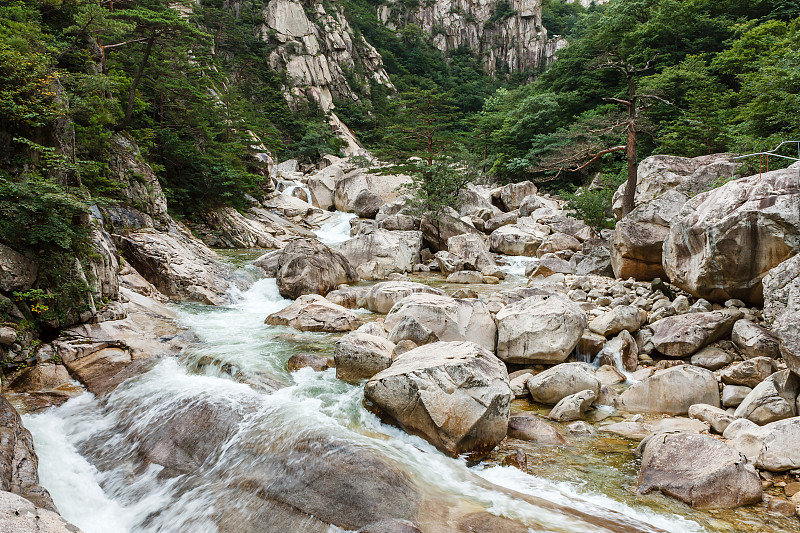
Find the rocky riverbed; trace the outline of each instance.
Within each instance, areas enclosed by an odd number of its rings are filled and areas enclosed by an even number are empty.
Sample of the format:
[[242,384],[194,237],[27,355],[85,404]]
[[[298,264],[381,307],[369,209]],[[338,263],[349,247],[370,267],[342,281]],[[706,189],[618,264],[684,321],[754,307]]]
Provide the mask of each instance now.
[[[405,177],[391,177],[381,184],[338,160],[322,171],[303,175],[291,161],[275,168],[276,194],[243,217],[218,212],[213,230],[194,228],[206,240],[267,243],[275,251],[245,250],[218,255],[169,220],[141,231],[112,234],[128,260],[119,271],[118,313],[71,327],[35,353],[38,363],[9,376],[4,393],[23,415],[38,452],[40,477],[8,467],[4,490],[30,498],[20,487],[44,486],[62,515],[86,531],[600,531],[796,531],[800,493],[798,328],[800,279],[797,169],[772,172],[703,192],[728,155],[684,160],[650,158],[641,164],[637,208],[612,230],[597,234],[530,183],[470,190],[463,207],[435,221],[413,216],[395,190]],[[333,206],[362,215],[325,211]]]

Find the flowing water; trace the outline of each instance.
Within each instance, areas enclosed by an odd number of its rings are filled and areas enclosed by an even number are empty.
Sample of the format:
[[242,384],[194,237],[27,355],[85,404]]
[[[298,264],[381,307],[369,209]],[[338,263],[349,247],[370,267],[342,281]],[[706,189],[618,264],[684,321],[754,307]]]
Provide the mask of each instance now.
[[[264,317],[291,303],[280,296],[274,279],[259,279],[227,308],[184,303],[175,306],[181,323],[195,332],[200,340],[179,357],[162,360],[149,372],[126,382],[101,401],[87,393],[43,413],[23,417],[35,438],[41,480],[63,515],[88,533],[168,532],[321,531],[312,518],[303,527],[282,528],[275,514],[286,510],[270,503],[286,494],[303,498],[308,488],[302,475],[338,465],[359,468],[351,462],[335,463],[342,449],[380,465],[388,465],[442,501],[447,498],[458,507],[486,511],[521,521],[533,531],[595,532],[603,529],[525,497],[534,496],[596,517],[625,518],[677,533],[709,531],[759,531],[763,523],[749,510],[719,517],[691,509],[663,496],[637,496],[632,488],[636,470],[631,443],[617,439],[586,440],[570,447],[554,448],[524,444],[534,476],[498,463],[504,446],[490,460],[475,466],[444,456],[422,440],[382,423],[361,405],[363,386],[337,381],[334,369],[316,373],[306,368],[290,375],[284,370],[288,356],[299,351],[331,355],[335,336],[264,325]],[[246,264],[258,253],[229,254],[230,259],[252,275],[254,269]],[[344,216],[322,232],[329,240],[341,237]],[[779,520],[770,527],[770,531],[792,531]],[[268,512],[273,525],[262,529],[263,512]],[[370,482],[361,478],[349,481],[355,485]]]

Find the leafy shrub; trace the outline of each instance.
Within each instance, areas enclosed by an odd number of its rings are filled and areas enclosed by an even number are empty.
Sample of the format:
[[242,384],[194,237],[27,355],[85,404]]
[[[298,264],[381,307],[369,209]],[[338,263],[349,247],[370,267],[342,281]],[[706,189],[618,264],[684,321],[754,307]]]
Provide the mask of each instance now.
[[567,201],[567,209],[575,211],[569,215],[585,222],[589,226],[598,231],[602,229],[614,229],[615,223],[612,208],[613,197],[615,192],[624,181],[626,177],[624,171],[616,175],[602,175],[600,179],[600,187],[590,188],[586,187],[573,191],[560,191],[560,196]]

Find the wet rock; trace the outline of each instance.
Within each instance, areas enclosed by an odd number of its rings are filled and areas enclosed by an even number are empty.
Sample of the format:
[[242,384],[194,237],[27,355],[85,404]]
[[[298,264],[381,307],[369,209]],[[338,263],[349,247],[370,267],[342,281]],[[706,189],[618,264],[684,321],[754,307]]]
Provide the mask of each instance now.
[[646,320],[646,313],[644,313],[634,306],[622,305],[605,312],[590,321],[588,326],[589,330],[600,335],[607,336],[616,334],[623,330],[634,333],[643,325]]
[[743,319],[736,322],[733,327],[731,335],[731,339],[733,342],[746,357],[751,358],[763,356],[775,359],[780,358],[780,344],[778,339],[767,329],[757,325],[748,320]]
[[336,366],[337,378],[347,381],[357,381],[362,379],[369,378],[386,369],[392,364],[393,352],[395,344],[385,338],[360,332],[354,332],[344,336],[336,342],[334,349],[334,358]]
[[723,407],[738,407],[752,390],[750,387],[737,385],[724,385],[722,392],[722,403]]
[[371,311],[377,313],[384,314],[388,313],[395,304],[404,298],[412,294],[421,293],[446,296],[444,291],[420,283],[404,281],[388,281],[375,284],[370,288],[365,297],[365,303],[367,308]]
[[[25,428],[19,415],[12,405],[0,395],[0,490],[2,495],[2,503],[7,504],[15,499],[8,496],[8,492],[12,493],[26,499],[31,507],[30,503],[49,511],[57,511],[47,490],[39,484],[38,467],[38,458],[34,449],[33,439],[29,431]],[[0,524],[6,525],[6,521],[2,520],[3,512],[9,512],[0,505]],[[30,531],[39,531],[35,529]]]
[[468,342],[439,342],[416,348],[398,357],[390,368],[381,372],[368,381],[364,389],[367,405],[393,420],[410,433],[419,435],[444,452],[454,455],[467,452],[486,452],[495,447],[506,435],[512,394],[505,365],[491,353],[476,344]]
[[656,490],[700,509],[731,508],[760,502],[762,495],[760,478],[754,467],[735,449],[710,436],[691,434],[657,434],[643,441],[640,447],[642,455],[642,464],[638,480],[638,491],[645,494]]
[[758,357],[733,364],[720,372],[720,377],[725,384],[736,385],[743,385],[753,388],[766,379],[776,371],[776,366],[774,361],[768,357]]
[[354,268],[343,254],[334,251],[318,241],[311,239],[297,239],[287,244],[279,260],[278,272],[276,277],[280,294],[287,298],[295,299],[305,294],[319,294],[323,296],[341,284],[354,282],[358,280],[358,276]]
[[362,321],[357,314],[348,309],[333,303],[321,296],[314,294],[309,294],[300,297],[290,305],[282,310],[268,316],[264,323],[271,325],[280,325],[289,326],[302,331],[335,332],[343,332],[355,330],[362,325]]
[[308,367],[313,369],[315,371],[323,371],[333,366],[332,361],[327,357],[318,354],[302,353],[294,354],[287,360],[287,370],[290,372],[294,372],[302,368]]
[[665,355],[676,357],[686,357],[692,355],[700,349],[718,340],[728,337],[734,324],[741,316],[741,312],[737,310],[724,310],[704,313],[694,313],[663,318],[651,324],[650,328],[653,332],[652,342],[656,350]]
[[266,277],[276,277],[280,258],[284,250],[274,250],[261,256],[253,262],[253,265],[264,270]]
[[16,494],[0,490],[0,522],[3,526],[3,531],[10,533],[37,533],[41,532],[52,533],[81,533],[80,529],[68,522],[57,513],[54,508],[43,508]]
[[663,264],[671,283],[696,296],[720,303],[733,298],[759,306],[763,301],[762,279],[768,271],[796,253],[800,236],[800,191],[797,187],[797,169],[784,169],[731,181],[720,187],[700,194],[688,201],[672,221],[669,235],[664,244]]
[[351,265],[357,266],[372,262],[380,263],[387,274],[395,272],[411,272],[416,264],[420,263],[420,253],[422,246],[422,234],[418,231],[391,231],[379,229],[367,234],[360,235],[341,244],[338,249]]
[[604,425],[598,428],[598,431],[606,433],[610,433],[624,437],[633,440],[642,440],[651,434],[649,429],[639,422],[629,421],[625,421],[621,422]]
[[632,372],[636,370],[638,363],[638,348],[634,339],[627,330],[623,330],[615,337],[607,342],[597,357],[596,362],[601,365],[609,365],[615,368],[621,368],[627,371]]
[[615,385],[626,381],[627,377],[613,366],[605,364],[598,368],[595,373],[596,376],[602,385]]
[[535,414],[522,412],[514,414],[509,418],[508,425],[508,437],[537,443],[545,445],[554,445],[558,446],[567,444],[567,440],[558,429],[554,427]]
[[733,361],[733,354],[718,347],[714,346],[709,346],[699,351],[691,357],[691,364],[713,371],[725,367]]
[[578,304],[561,295],[550,296],[534,296],[506,306],[496,314],[498,336],[497,345],[497,355],[504,361],[512,363],[560,363],[566,359],[579,342],[587,323],[587,316]]
[[502,461],[502,466],[512,466],[522,471],[527,473],[527,457],[523,450],[517,449],[514,453],[505,456]]
[[712,430],[721,435],[734,419],[734,416],[730,414],[726,411],[718,407],[704,404],[695,404],[689,408],[688,415],[690,418],[700,420],[709,424]]
[[800,253],[774,268],[764,277],[764,316],[771,324],[771,329],[780,341],[781,352],[788,367],[796,374],[800,376],[800,330],[797,326],[797,318],[800,314]]
[[581,437],[594,435],[596,431],[592,425],[584,421],[580,420],[571,423],[566,426],[567,433],[574,437]]
[[686,414],[690,406],[696,404],[708,404],[714,406],[719,406],[719,392],[716,379],[713,373],[707,370],[689,365],[683,365],[656,372],[651,376],[631,386],[618,397],[616,403],[618,409],[630,412],[648,412],[674,414]]
[[362,190],[356,197],[353,206],[353,212],[361,218],[374,219],[383,203],[382,198],[377,194],[369,190]]
[[606,343],[606,339],[604,336],[585,331],[581,337],[576,348],[577,353],[588,356],[592,359],[602,350]]
[[598,394],[600,390],[600,382],[594,374],[592,367],[584,363],[562,363],[546,370],[530,378],[527,383],[533,401],[544,404],[554,405],[567,396],[586,390],[591,390]]
[[223,264],[215,253],[184,230],[174,228],[170,233],[162,233],[152,230],[145,230],[112,235],[115,243],[120,252],[133,267],[162,293],[174,299],[191,300],[217,305],[226,302],[226,294],[230,288],[229,280],[234,277],[229,268]]
[[385,327],[390,333],[389,338],[394,342],[408,338],[418,344],[424,344],[424,339],[409,338],[404,332],[409,327],[402,324],[403,320],[412,320],[421,326],[423,331],[430,331],[435,340],[446,341],[467,341],[474,342],[494,353],[497,327],[485,304],[477,299],[456,299],[441,295],[420,293],[407,296],[394,305],[385,320]]
[[735,414],[736,418],[746,418],[759,425],[763,425],[775,421],[793,417],[797,415],[796,399],[800,393],[800,378],[787,369],[773,374],[760,383],[745,397],[737,408]]
[[357,533],[423,533],[420,529],[410,521],[393,519],[384,519],[365,526],[363,528],[359,529]]
[[5,390],[16,392],[37,392],[55,388],[73,381],[64,365],[49,363],[39,363],[34,366],[25,368],[7,377],[4,387]]
[[597,398],[597,392],[594,390],[585,390],[566,397],[558,402],[548,415],[548,418],[561,422],[578,421]]

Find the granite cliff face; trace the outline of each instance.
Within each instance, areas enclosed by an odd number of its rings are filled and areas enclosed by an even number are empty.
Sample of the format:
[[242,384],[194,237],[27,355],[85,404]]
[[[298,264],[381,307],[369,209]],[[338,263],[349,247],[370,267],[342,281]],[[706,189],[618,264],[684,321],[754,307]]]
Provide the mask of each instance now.
[[[383,67],[382,58],[375,48],[362,37],[356,35],[346,19],[341,6],[314,0],[271,0],[263,12],[263,19],[258,30],[264,40],[277,40],[278,46],[269,57],[272,69],[285,70],[292,86],[289,90],[290,103],[298,104],[298,97],[312,99],[326,112],[332,110],[334,99],[349,99],[358,100],[362,95],[359,90],[368,91],[369,81],[391,87],[389,77]],[[364,85],[363,89],[351,86],[353,78]]]
[[434,45],[443,52],[466,46],[481,55],[486,71],[491,74],[518,72],[544,65],[553,60],[557,50],[567,45],[566,41],[558,36],[548,37],[547,29],[542,25],[541,0],[438,0],[421,3],[417,6],[409,8],[406,3],[396,0],[392,0],[379,8],[379,17],[388,27],[399,29],[409,24],[416,24],[431,35]]

